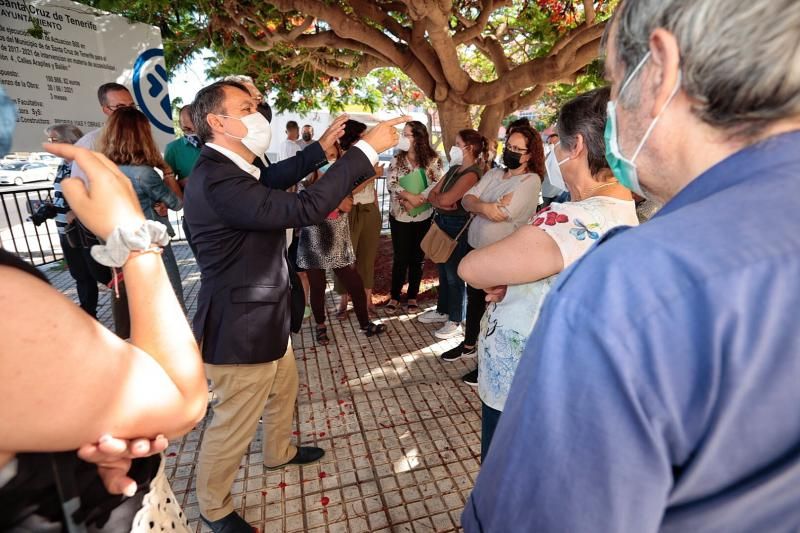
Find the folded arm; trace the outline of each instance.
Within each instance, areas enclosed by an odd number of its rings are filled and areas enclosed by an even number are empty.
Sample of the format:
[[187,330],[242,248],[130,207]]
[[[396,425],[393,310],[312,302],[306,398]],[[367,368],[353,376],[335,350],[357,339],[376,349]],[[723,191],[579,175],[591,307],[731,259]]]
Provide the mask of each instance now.
[[524,225],[507,237],[488,246],[472,251],[463,258],[458,267],[458,276],[475,288],[482,289],[502,285],[513,285],[537,281],[558,273],[564,268],[562,253],[554,240],[542,230],[535,226]]

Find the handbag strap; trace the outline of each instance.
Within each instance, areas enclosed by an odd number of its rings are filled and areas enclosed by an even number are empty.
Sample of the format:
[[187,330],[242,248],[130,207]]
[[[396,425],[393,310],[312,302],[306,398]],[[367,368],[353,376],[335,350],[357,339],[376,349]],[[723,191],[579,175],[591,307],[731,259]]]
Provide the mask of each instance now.
[[475,214],[471,214],[468,220],[462,228],[457,234],[454,238],[456,242],[460,237],[468,228],[475,216]]

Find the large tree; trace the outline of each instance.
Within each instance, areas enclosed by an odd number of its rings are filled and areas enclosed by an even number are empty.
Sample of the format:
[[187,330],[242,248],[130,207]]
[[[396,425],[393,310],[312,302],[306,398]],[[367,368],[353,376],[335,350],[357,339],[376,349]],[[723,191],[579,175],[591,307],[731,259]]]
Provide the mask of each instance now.
[[[377,69],[399,68],[437,108],[445,142],[449,146],[457,130],[475,125],[469,112],[477,110],[479,130],[488,136],[495,136],[503,117],[538,100],[553,82],[575,79],[598,55],[599,43],[614,0],[276,0],[265,2],[253,0],[140,0],[136,1],[96,0],[91,3],[161,26],[168,52],[167,59],[180,60],[201,46],[209,46],[221,57],[211,71],[218,74],[236,71],[250,74],[269,86],[281,86],[279,108],[307,109],[316,105],[310,93],[326,96],[322,103],[332,107],[346,99],[355,99],[372,106],[381,95],[363,82],[365,76]],[[379,88],[390,92],[391,84]]]

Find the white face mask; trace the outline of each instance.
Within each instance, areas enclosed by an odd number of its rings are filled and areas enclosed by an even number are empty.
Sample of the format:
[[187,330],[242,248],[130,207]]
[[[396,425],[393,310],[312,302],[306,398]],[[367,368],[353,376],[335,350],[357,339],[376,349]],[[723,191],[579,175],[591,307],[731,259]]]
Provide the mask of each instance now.
[[449,159],[451,165],[460,165],[463,161],[463,151],[460,147],[453,145],[449,152]]
[[554,187],[562,191],[567,190],[567,188],[560,169],[561,165],[570,159],[569,156],[561,161],[558,161],[555,148],[560,142],[551,149],[546,158],[547,181]]
[[232,119],[240,120],[246,128],[247,132],[244,137],[237,137],[225,131],[225,135],[240,140],[245,147],[255,155],[259,157],[263,156],[271,143],[271,126],[269,122],[261,113],[257,112],[241,117],[235,117],[224,115],[217,115],[219,116]]
[[404,135],[401,135],[398,142],[396,146],[396,149],[403,151],[408,151],[410,148],[410,142],[408,138]]

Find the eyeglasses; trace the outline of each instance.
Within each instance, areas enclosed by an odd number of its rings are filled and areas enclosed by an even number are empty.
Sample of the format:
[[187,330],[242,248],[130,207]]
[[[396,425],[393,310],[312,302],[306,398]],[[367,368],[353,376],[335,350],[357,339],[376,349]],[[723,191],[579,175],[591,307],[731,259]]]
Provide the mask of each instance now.
[[506,149],[507,149],[511,152],[523,155],[528,153],[528,151],[526,148],[522,148],[514,146],[509,144],[510,145],[506,145]]
[[107,105],[106,107],[112,111],[112,112],[121,109],[126,108],[130,108],[139,109],[138,105],[131,103],[133,104],[118,104],[113,106]]

